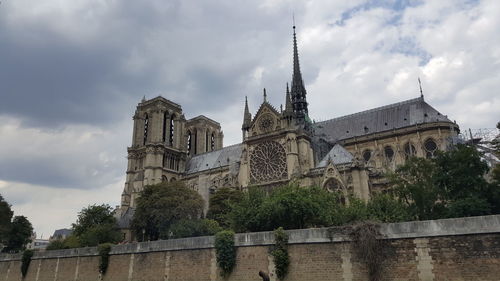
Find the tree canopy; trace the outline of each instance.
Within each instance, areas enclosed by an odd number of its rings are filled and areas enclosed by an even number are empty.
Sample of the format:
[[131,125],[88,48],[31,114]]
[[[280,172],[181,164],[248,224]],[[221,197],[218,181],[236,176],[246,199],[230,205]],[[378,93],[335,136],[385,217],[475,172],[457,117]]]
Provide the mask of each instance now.
[[66,239],[71,239],[65,244],[69,245],[76,238],[80,246],[96,246],[103,243],[116,243],[121,241],[121,234],[117,227],[116,220],[113,214],[112,208],[106,204],[102,204],[100,205],[91,205],[83,209],[78,213],[78,217],[76,223],[72,224],[73,232],[71,236]]
[[389,176],[395,193],[407,206],[413,218],[417,220],[482,215],[497,213],[500,208],[500,192],[498,184],[486,182],[485,175],[488,170],[488,166],[481,158],[481,154],[475,147],[467,145],[458,145],[451,150],[444,152],[439,152],[434,159],[411,158],[403,165],[398,168],[395,173]]
[[232,188],[227,187],[223,187],[216,190],[215,193],[210,196],[209,201],[209,208],[207,214],[207,219],[212,219],[218,222],[220,226],[226,228],[230,227],[230,220],[229,215],[234,205],[240,203],[243,198],[244,194],[242,191]]
[[170,228],[172,224],[183,219],[197,219],[201,217],[203,213],[203,199],[197,192],[188,188],[179,180],[174,182],[165,182],[154,185],[146,186],[141,192],[136,202],[137,206],[134,215],[131,226],[138,240],[149,240],[166,239],[170,236]]
[[0,246],[1,244],[5,245],[7,242],[9,235],[13,213],[10,206],[4,199],[0,193]]
[[15,216],[12,221],[9,232],[8,236],[8,240],[4,249],[2,250],[5,252],[18,252],[24,250],[29,242],[31,242],[31,238],[33,231],[32,225],[29,221],[25,216]]

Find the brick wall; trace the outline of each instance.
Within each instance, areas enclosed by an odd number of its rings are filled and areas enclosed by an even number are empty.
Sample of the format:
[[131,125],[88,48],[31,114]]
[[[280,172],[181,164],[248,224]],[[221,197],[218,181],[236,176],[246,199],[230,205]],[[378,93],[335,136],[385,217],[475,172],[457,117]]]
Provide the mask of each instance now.
[[[500,216],[486,216],[482,217],[382,225],[381,232],[386,237],[387,247],[390,254],[383,264],[382,280],[500,280]],[[109,266],[106,274],[100,278],[98,271],[99,257],[95,248],[40,252],[35,254],[24,281],[84,281],[88,280],[121,281],[185,281],[222,280],[217,267],[212,237],[149,242],[116,246],[112,248]],[[354,245],[347,236],[333,235],[326,229],[288,230],[290,262],[289,272],[285,280],[289,281],[340,280],[368,280],[366,266],[355,256]],[[274,273],[274,264],[269,252],[275,239],[270,231],[260,233],[238,234],[235,238],[237,248],[237,264],[232,274],[226,280],[244,281],[259,280],[258,274],[260,270],[271,273],[271,280],[276,280]],[[20,255],[0,255],[0,281],[9,280],[22,281],[20,271]]]

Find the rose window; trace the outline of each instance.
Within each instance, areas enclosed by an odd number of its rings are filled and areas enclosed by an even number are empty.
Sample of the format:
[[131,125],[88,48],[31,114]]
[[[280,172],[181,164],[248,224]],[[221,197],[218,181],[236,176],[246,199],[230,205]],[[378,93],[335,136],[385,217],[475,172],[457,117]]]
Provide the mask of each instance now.
[[267,141],[258,145],[257,145],[251,153],[250,158],[250,173],[252,182],[266,182],[276,180],[285,179],[287,175],[286,155],[285,150],[282,145],[274,141]]

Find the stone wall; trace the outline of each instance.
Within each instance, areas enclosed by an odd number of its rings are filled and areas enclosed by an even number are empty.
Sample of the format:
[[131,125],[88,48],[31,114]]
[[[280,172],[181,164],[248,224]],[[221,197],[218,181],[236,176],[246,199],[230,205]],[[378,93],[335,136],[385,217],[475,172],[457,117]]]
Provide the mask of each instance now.
[[[492,216],[387,224],[381,225],[381,231],[387,242],[391,255],[384,263],[382,280],[498,280],[500,275],[500,215]],[[108,272],[102,278],[98,273],[99,258],[96,248],[92,248],[39,252],[35,253],[31,262],[28,273],[24,280],[36,281],[101,280],[125,281],[223,280],[219,274],[216,261],[213,236],[119,245],[112,248]],[[308,281],[319,280],[368,280],[366,266],[357,258],[353,249],[355,245],[345,236],[326,228],[289,231],[289,250],[291,262],[286,280]],[[237,234],[235,240],[237,247],[237,264],[232,274],[225,280],[260,280],[257,274],[260,270],[271,273],[271,280],[276,280],[274,273],[274,264],[269,254],[270,245],[274,243],[273,232]],[[0,281],[22,280],[20,272],[20,255],[0,255]]]

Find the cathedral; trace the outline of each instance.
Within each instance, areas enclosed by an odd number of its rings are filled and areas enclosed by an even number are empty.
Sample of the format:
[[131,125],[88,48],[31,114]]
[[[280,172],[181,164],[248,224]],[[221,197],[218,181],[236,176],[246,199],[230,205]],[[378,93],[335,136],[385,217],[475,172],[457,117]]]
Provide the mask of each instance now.
[[117,215],[120,227],[124,230],[128,228],[134,212],[135,202],[144,186],[162,182],[180,180],[203,197],[207,210],[209,196],[222,186],[245,190],[249,186],[260,186],[267,189],[293,181],[302,186],[319,186],[331,191],[336,191],[343,195],[342,202],[348,203],[349,194],[368,201],[371,193],[381,191],[386,187],[387,181],[384,177],[386,171],[393,170],[410,156],[433,157],[437,150],[446,150],[459,134],[459,126],[429,105],[422,95],[416,98],[320,122],[312,122],[309,117],[307,95],[300,69],[296,35],[294,26],[293,39],[293,71],[291,85],[287,87],[284,97],[285,108],[276,108],[268,102],[264,88],[263,101],[256,113],[252,115],[245,100],[242,122],[242,143],[223,147],[223,133],[219,122],[202,115],[189,119],[185,117],[181,105],[160,96],[149,100],[143,99],[138,105],[133,118],[134,123],[132,144],[128,149],[128,162],[125,185]]

